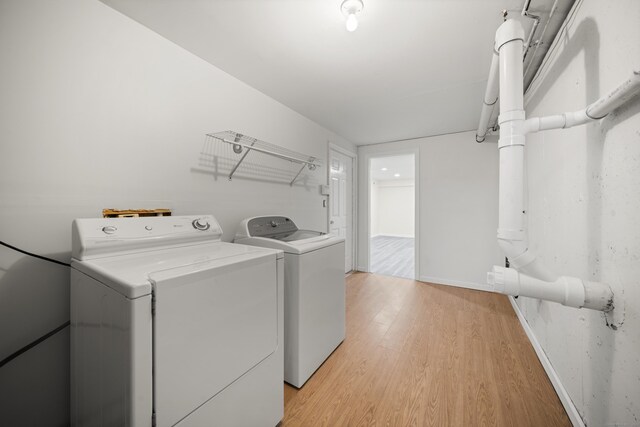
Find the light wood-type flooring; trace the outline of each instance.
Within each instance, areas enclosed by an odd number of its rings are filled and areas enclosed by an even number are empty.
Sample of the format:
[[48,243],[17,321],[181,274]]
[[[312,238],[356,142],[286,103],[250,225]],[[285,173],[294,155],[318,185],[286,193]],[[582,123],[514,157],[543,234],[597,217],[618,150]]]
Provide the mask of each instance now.
[[536,356],[506,296],[365,273],[355,273],[347,277],[347,332],[345,340],[300,390],[285,384],[285,414],[283,426],[536,426],[571,426],[570,422],[550,382]]
[[376,236],[370,239],[370,251],[371,255],[370,266],[371,272],[390,276],[401,277],[413,279],[415,277],[414,270],[414,238],[409,238],[389,236]]

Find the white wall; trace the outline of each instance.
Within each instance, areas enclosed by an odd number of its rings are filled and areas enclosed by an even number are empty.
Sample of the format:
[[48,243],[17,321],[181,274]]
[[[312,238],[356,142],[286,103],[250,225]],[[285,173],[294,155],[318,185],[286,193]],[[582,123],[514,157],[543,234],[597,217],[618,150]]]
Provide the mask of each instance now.
[[[532,245],[548,265],[559,273],[609,283],[614,293],[615,312],[607,316],[597,312],[570,308],[533,299],[519,298],[517,302],[587,426],[640,425],[640,244],[640,96],[633,101],[599,122],[571,129],[549,131],[527,137],[527,160],[529,195],[527,212]],[[576,11],[531,95],[526,106],[527,116],[539,116],[577,110],[594,101],[627,78],[633,70],[640,71],[640,2],[633,0],[610,2],[586,0]],[[607,327],[607,322],[618,329]]]
[[[282,213],[290,216],[303,228],[326,230],[327,213],[323,206],[318,184],[326,184],[326,169],[320,168],[292,188],[288,184],[237,178],[230,182],[202,164],[201,157],[206,132],[232,129],[326,160],[328,140],[355,152],[350,143],[228,75],[96,0],[13,0],[0,2],[0,56],[3,62],[0,83],[0,239],[33,252],[68,261],[70,256],[70,224],[75,217],[99,217],[103,208],[173,208],[174,214],[213,213],[223,225],[224,240],[231,241],[237,222],[244,217],[267,213]],[[0,360],[69,319],[68,268],[43,262],[0,247]],[[68,421],[68,331],[64,331],[0,368],[0,425],[66,425]],[[44,370],[49,372],[30,381],[24,373]],[[276,166],[268,161],[256,160],[270,167]]]
[[371,236],[380,235],[402,237],[414,237],[415,213],[415,186],[413,180],[375,180],[372,187],[371,216],[371,229],[377,232]]
[[[419,159],[419,166],[416,171],[416,184],[419,188],[419,215],[416,241],[420,251],[417,263],[420,279],[424,281],[486,289],[486,273],[494,264],[503,262],[496,243],[497,215],[498,156],[496,143],[476,144],[473,131],[455,134],[425,138],[411,141],[358,147],[360,176],[359,206],[368,206],[369,191],[363,186],[368,182],[367,167],[370,157],[403,153],[416,153]],[[358,268],[366,271],[368,248],[367,231],[369,226],[366,209],[359,209]]]

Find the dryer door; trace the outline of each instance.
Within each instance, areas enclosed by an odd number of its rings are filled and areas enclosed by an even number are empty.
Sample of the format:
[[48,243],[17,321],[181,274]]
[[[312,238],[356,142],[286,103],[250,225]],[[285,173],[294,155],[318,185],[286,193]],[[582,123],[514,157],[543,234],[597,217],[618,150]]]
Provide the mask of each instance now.
[[154,404],[157,426],[171,426],[195,410],[276,350],[277,344],[277,293],[276,258],[274,254],[233,257],[175,268],[150,274],[149,277],[154,286],[155,304],[154,331]]

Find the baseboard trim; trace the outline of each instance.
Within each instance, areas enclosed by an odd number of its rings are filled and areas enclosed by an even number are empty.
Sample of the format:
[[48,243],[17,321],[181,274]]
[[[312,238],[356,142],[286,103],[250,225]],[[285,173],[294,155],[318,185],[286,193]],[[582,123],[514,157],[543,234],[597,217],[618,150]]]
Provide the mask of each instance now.
[[460,281],[456,280],[446,279],[429,276],[421,276],[419,279],[420,281],[432,283],[441,285],[445,285],[464,288],[469,289],[485,291],[490,291],[491,289],[489,285],[485,284],[480,284],[472,282]]
[[411,235],[395,234],[381,233],[371,236],[372,237],[391,237],[410,238],[415,238],[415,236],[413,235]]
[[561,382],[559,377],[556,372],[526,319],[512,296],[508,297],[515,312],[536,353],[558,396],[574,427],[586,427],[578,411]]

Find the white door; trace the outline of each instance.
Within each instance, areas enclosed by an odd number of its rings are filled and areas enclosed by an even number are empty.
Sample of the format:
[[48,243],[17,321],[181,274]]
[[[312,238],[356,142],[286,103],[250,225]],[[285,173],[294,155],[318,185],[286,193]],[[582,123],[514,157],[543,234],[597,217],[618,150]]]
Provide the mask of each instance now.
[[329,155],[330,192],[329,202],[330,206],[329,223],[329,231],[333,234],[345,238],[345,272],[353,271],[353,158],[330,148]]

